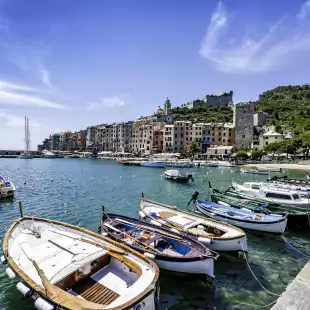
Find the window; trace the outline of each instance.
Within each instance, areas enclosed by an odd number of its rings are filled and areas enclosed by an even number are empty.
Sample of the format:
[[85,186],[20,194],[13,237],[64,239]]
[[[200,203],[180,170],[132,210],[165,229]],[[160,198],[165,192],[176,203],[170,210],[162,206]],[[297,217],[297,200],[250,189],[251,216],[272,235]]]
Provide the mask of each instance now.
[[231,133],[229,133],[229,136],[231,136]]
[[223,133],[223,136],[226,136],[226,133]]
[[294,200],[299,200],[300,198],[298,194],[293,194],[292,196]]
[[223,139],[223,143],[225,143],[225,139]]
[[266,193],[266,198],[274,198],[284,200],[291,200],[291,196],[283,194],[278,193],[274,193],[270,192],[271,193]]
[[245,134],[244,135],[243,133],[242,138],[245,138]]
[[260,186],[256,184],[252,184],[251,188],[255,190],[259,190],[260,188]]

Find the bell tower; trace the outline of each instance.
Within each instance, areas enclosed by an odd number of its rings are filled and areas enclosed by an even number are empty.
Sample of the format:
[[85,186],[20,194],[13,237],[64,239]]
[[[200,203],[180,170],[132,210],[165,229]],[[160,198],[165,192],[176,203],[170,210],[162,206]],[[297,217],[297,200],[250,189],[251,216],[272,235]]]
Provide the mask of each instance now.
[[165,101],[164,106],[164,110],[166,116],[167,114],[167,116],[171,114],[171,103],[168,97],[167,98]]

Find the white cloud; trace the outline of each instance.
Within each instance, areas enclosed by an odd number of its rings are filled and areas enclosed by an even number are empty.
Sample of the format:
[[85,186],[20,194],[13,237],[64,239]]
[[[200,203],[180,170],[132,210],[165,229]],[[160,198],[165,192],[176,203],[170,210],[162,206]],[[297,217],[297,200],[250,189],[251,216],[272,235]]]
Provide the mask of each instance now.
[[[268,30],[263,33],[260,38],[248,37],[240,41],[236,41],[228,46],[224,44],[229,41],[228,34],[232,37],[236,37],[236,33],[227,33],[227,36],[223,35],[233,26],[229,23],[230,18],[224,6],[219,2],[217,8],[213,13],[205,36],[201,45],[200,52],[201,55],[215,64],[218,70],[228,72],[262,72],[271,70],[279,66],[289,59],[287,57],[292,57],[301,52],[305,52],[310,50],[310,39],[309,32],[310,28],[308,23],[300,22],[298,18],[288,19],[283,19],[270,26]],[[305,8],[302,7],[300,12],[303,12],[303,17],[310,4],[310,0],[304,3]],[[285,20],[291,23],[289,26],[284,24]]]
[[114,96],[110,97],[102,98],[101,101],[97,102],[89,102],[87,107],[86,108],[87,111],[89,111],[104,108],[111,108],[120,107],[125,105],[125,102],[123,98],[117,96]]
[[301,19],[302,20],[306,19],[310,12],[310,0],[308,0],[306,1],[302,4],[299,12],[297,16],[297,18]]
[[52,89],[53,87],[52,82],[51,84],[50,74],[48,70],[42,67],[39,68],[39,69],[41,77],[42,82],[49,88]]
[[[66,109],[67,107],[61,104],[39,97],[35,95],[31,95],[24,92],[34,91],[36,90],[30,87],[11,83],[3,81],[0,81],[0,104],[18,105],[25,106],[33,106],[49,108],[60,109]],[[21,93],[22,90],[24,93]]]

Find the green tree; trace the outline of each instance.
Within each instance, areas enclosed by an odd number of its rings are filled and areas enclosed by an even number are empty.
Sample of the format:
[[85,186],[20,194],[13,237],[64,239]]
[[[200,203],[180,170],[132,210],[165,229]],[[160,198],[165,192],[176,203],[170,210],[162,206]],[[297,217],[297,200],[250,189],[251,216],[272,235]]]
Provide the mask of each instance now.
[[249,157],[247,152],[245,151],[239,151],[236,153],[236,157],[244,160],[247,159],[249,158],[247,157]]
[[193,158],[195,158],[196,155],[201,152],[199,145],[196,143],[194,142],[193,141],[189,147],[188,151],[188,155]]
[[265,146],[264,150],[268,153],[272,153],[272,154],[274,158],[275,153],[279,151],[282,147],[282,145],[278,142],[274,142],[272,143],[271,143]]
[[265,154],[266,153],[262,150],[258,150],[256,151],[252,151],[251,156],[252,159],[261,160],[261,159]]

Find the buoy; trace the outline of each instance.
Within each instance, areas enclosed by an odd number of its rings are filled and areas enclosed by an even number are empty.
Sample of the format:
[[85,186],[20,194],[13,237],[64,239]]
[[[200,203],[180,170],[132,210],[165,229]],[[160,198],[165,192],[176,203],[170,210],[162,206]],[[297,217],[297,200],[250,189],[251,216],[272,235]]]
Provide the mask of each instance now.
[[211,239],[200,237],[198,237],[198,242],[200,242],[204,244],[211,244]]
[[139,215],[142,219],[146,218],[146,215],[141,211],[139,211]]
[[35,308],[41,310],[51,310],[55,309],[55,306],[46,300],[40,297],[38,298],[37,298],[34,304]]
[[133,175],[133,178],[135,178],[135,175]]
[[179,233],[179,231],[177,229],[173,228],[171,228],[170,231],[175,233]]
[[26,181],[24,181],[24,185],[26,185]]
[[101,235],[105,237],[109,236],[108,235],[108,233],[106,232],[102,232]]
[[1,257],[1,262],[3,265],[7,264],[7,260],[6,257],[2,256]]
[[71,179],[69,179],[69,182],[71,182]]
[[150,258],[151,259],[155,259],[155,255],[151,253],[146,252],[142,254],[145,255],[143,256]]
[[51,179],[51,182],[53,182],[53,179]]
[[93,181],[93,178],[91,178],[91,181]]
[[204,230],[206,228],[202,225],[198,225],[197,228],[200,229]]
[[14,279],[16,276],[14,272],[11,268],[7,267],[9,268],[6,268],[6,272],[7,276],[11,279]]
[[21,292],[25,297],[29,297],[30,296],[32,292],[30,291],[32,291],[30,287],[25,284],[21,282],[18,282],[16,286],[17,290]]
[[122,179],[122,176],[120,176],[120,179]]

